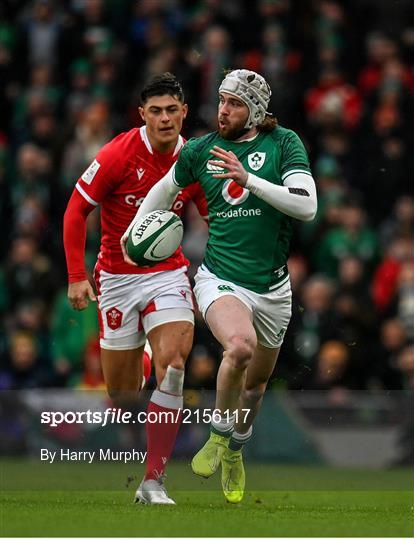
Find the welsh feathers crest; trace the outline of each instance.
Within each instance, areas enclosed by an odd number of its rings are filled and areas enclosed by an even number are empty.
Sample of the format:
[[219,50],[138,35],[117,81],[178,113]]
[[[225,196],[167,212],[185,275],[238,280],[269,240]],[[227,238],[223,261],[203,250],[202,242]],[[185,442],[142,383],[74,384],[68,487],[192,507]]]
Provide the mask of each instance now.
[[106,311],[106,315],[107,323],[108,327],[114,330],[118,329],[122,324],[123,313],[122,313],[118,308],[115,307],[111,308]]
[[266,156],[266,152],[254,152],[253,154],[249,154],[248,157],[248,164],[251,169],[255,171],[259,170],[263,165],[265,161]]

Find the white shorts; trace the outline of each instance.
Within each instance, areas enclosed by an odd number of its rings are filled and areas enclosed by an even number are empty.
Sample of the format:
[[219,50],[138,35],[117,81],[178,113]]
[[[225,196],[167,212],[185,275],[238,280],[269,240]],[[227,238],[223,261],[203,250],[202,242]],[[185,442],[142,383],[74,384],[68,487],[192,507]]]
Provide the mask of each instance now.
[[292,294],[289,280],[276,290],[263,294],[256,293],[233,283],[219,278],[202,265],[196,274],[194,292],[200,310],[205,320],[207,310],[215,300],[226,295],[233,295],[246,305],[252,314],[252,319],[259,343],[268,348],[278,348],[282,345],[283,339],[291,317]]
[[186,266],[179,269],[145,274],[112,274],[99,269],[95,270],[95,281],[97,286],[100,333],[100,346],[106,349],[125,350],[137,348],[145,343],[146,335],[155,327],[169,322],[182,321],[187,321],[194,324],[194,308],[192,290],[186,272]]

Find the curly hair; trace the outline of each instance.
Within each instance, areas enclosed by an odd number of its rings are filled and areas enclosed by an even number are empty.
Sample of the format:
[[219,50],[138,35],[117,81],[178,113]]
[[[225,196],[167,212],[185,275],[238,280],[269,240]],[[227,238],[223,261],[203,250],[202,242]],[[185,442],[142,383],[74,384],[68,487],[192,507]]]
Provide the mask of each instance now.
[[261,124],[260,124],[256,126],[258,131],[262,132],[267,133],[271,132],[277,126],[278,122],[276,117],[272,116],[266,116]]

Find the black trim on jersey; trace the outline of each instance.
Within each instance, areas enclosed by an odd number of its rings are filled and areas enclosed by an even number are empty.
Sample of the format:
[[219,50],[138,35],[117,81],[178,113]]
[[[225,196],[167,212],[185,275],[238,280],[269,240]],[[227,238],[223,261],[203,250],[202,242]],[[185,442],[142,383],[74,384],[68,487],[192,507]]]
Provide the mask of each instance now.
[[309,192],[305,189],[301,188],[295,188],[289,187],[288,189],[290,194],[291,193],[297,195],[305,196],[309,197],[310,196]]

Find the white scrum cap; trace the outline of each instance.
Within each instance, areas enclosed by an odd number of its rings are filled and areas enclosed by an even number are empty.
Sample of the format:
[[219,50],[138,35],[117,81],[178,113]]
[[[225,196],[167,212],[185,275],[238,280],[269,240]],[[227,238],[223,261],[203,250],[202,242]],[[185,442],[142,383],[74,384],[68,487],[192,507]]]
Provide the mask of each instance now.
[[267,113],[267,108],[270,100],[271,92],[270,87],[264,78],[256,72],[244,69],[240,69],[229,72],[222,82],[219,88],[219,93],[224,92],[235,96],[242,100],[247,105],[250,114],[244,127],[248,129],[262,123]]

